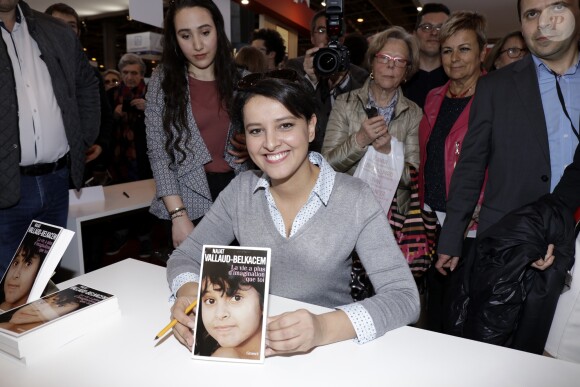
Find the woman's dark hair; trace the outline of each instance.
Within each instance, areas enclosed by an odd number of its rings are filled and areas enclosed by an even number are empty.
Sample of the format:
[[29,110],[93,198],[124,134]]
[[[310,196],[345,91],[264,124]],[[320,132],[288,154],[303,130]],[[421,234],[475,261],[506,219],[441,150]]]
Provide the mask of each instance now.
[[252,86],[239,91],[234,104],[234,119],[242,132],[244,130],[243,119],[243,108],[250,98],[257,96],[263,96],[277,101],[283,105],[287,110],[295,116],[304,118],[309,121],[315,112],[316,102],[314,98],[314,94],[301,77],[294,81],[284,79],[270,78],[266,75],[263,79],[258,81]]
[[[182,53],[177,41],[175,27],[175,14],[185,8],[200,7],[209,11],[216,28],[217,36],[217,50],[214,62],[214,71],[218,86],[218,94],[224,108],[231,116],[234,90],[235,85],[239,77],[237,67],[234,61],[233,48],[225,33],[224,20],[222,15],[212,0],[175,0],[170,2],[165,16],[164,25],[162,64],[162,77],[161,86],[165,96],[163,115],[163,127],[167,137],[165,148],[173,164],[182,163],[185,159],[186,153],[179,143],[185,137],[185,148],[189,144],[190,136],[188,135],[189,127],[187,116],[189,99],[188,95],[189,91],[188,82],[185,72],[188,66],[188,61]],[[173,149],[177,151],[181,156],[177,162]],[[172,131],[172,127],[176,129],[177,135]]]
[[[221,296],[233,297],[238,290],[245,290],[252,286],[260,295],[260,306],[262,311],[265,292],[265,282],[260,282],[256,281],[250,282],[246,281],[244,276],[231,273],[233,264],[204,262],[203,274],[203,278],[200,284],[201,288],[200,295],[201,299],[208,291],[209,285],[216,286],[221,292]],[[203,306],[203,302],[200,305],[196,329],[196,340],[194,353],[203,356],[209,356],[219,348],[219,344],[207,331],[203,323],[201,313]]]
[[261,73],[267,71],[267,64],[266,59],[262,52],[258,49],[252,46],[245,46],[239,49],[235,57],[235,61],[238,66],[243,69],[247,70],[252,73]]

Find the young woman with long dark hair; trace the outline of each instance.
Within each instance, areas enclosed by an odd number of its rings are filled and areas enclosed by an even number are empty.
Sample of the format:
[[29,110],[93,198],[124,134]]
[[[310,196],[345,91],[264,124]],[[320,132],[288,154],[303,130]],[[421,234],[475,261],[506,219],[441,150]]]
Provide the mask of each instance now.
[[156,195],[151,206],[151,213],[162,219],[171,220],[173,246],[179,245],[208,210],[219,193],[240,170],[244,169],[244,152],[236,151],[245,147],[239,136],[234,139],[235,130],[230,120],[235,86],[242,75],[235,64],[232,47],[225,33],[223,17],[215,4],[209,0],[177,0],[171,1],[165,17],[162,63],[154,72],[148,86],[146,114],[148,153],[156,184]]

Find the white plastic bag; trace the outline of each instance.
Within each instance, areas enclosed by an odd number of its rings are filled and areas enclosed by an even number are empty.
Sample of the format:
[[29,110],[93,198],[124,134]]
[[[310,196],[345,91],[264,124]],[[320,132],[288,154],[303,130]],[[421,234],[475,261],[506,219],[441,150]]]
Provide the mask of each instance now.
[[377,151],[370,145],[365,154],[359,163],[355,172],[354,176],[359,178],[366,182],[370,187],[379,203],[387,215],[401,177],[404,166],[404,144],[392,136],[391,139],[391,151],[388,155]]

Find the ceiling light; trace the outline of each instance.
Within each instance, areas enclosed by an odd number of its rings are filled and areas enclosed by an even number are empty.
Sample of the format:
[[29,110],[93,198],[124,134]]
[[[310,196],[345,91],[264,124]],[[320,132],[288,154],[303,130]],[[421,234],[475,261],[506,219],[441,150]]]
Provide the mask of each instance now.
[[246,5],[249,4],[249,0],[242,0],[241,3],[242,5]]
[[417,9],[418,12],[421,12],[423,8],[420,6],[418,6]]
[[321,6],[326,7],[326,4],[323,0],[321,3]]
[[364,20],[363,18],[359,18],[358,17],[357,22],[361,23],[365,21]]

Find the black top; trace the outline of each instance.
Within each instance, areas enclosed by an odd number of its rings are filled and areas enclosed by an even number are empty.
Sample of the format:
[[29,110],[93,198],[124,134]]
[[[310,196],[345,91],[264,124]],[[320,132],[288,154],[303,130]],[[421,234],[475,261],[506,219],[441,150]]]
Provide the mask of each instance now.
[[402,85],[402,88],[404,96],[416,103],[416,104],[423,109],[427,95],[432,89],[443,85],[448,81],[448,77],[444,71],[442,66],[441,66],[429,72],[420,69],[412,78]]
[[434,126],[426,147],[427,156],[424,173],[425,179],[425,201],[434,211],[446,212],[446,199],[445,166],[445,141],[452,127],[471,99],[471,96],[463,98],[453,98],[445,97],[443,101]]

